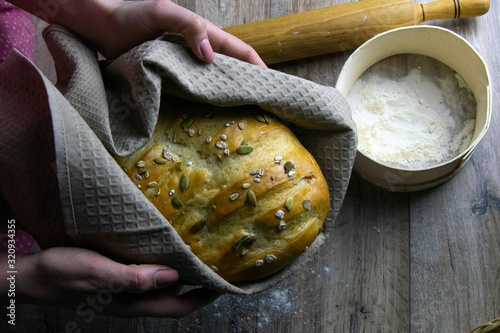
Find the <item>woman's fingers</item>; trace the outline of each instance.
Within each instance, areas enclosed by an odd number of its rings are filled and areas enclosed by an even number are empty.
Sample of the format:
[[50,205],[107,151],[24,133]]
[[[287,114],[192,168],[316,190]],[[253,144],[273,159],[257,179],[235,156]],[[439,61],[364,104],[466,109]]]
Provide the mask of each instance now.
[[[236,37],[225,32],[207,20],[185,8],[166,0],[149,0],[138,2],[123,2],[115,11],[115,19],[116,25],[121,25],[125,29],[129,29],[128,42],[135,45],[152,38],[166,33],[182,35],[190,48],[197,57],[206,62],[211,62],[215,59],[214,51],[263,67],[267,67],[253,48]],[[116,53],[107,46],[111,53]]]
[[254,49],[249,45],[245,43],[236,37],[214,26],[208,32],[211,44],[215,52],[221,53],[252,64],[257,65],[264,68],[268,68],[266,65]]
[[160,265],[125,265],[108,258],[96,252],[79,248],[61,248],[48,249],[36,254],[21,256],[19,260],[19,265],[22,270],[23,274],[19,274],[20,295],[19,299],[23,301],[61,306],[82,312],[92,309],[93,315],[102,314],[110,314],[116,316],[130,316],[181,317],[197,310],[215,300],[221,294],[204,288],[195,289],[183,294],[179,294],[182,288],[178,283],[179,276],[176,270]]
[[221,294],[215,291],[203,288],[198,288],[177,296],[167,291],[159,290],[138,295],[132,294],[123,294],[117,295],[115,301],[107,308],[103,310],[106,312],[117,314],[118,313],[122,316],[134,316],[165,317],[178,318],[183,317],[209,304],[217,299]]

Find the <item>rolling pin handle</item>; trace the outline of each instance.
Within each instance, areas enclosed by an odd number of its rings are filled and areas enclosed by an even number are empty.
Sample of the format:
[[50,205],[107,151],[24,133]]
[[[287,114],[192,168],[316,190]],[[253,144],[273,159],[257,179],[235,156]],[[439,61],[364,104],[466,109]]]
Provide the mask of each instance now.
[[421,5],[423,14],[423,20],[426,21],[442,19],[464,18],[484,15],[489,11],[490,5],[490,0],[439,0]]

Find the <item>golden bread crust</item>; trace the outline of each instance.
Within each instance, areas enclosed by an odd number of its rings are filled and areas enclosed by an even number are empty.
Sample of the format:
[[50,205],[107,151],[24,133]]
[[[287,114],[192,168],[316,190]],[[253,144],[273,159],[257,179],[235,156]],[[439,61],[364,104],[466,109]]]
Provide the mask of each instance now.
[[178,114],[169,117],[167,112],[161,113],[154,135],[148,145],[130,157],[115,158],[130,178],[172,225],[184,241],[201,260],[229,282],[242,282],[262,278],[278,271],[300,255],[316,239],[329,212],[330,202],[328,186],[316,161],[286,126],[257,108],[241,108],[228,110],[216,109],[216,114],[209,114],[211,107],[197,104]]

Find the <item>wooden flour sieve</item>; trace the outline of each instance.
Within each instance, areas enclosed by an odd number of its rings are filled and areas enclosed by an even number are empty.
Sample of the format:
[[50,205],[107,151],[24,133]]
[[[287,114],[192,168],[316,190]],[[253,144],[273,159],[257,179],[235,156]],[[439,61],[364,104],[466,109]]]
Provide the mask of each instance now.
[[488,12],[490,5],[490,0],[439,0],[424,4],[417,4],[409,0],[362,0],[355,2],[318,9],[244,24],[223,29],[236,36],[252,46],[267,65],[298,59],[353,49],[359,46],[372,37],[382,32],[395,28],[414,25],[431,20],[472,17],[482,15]]

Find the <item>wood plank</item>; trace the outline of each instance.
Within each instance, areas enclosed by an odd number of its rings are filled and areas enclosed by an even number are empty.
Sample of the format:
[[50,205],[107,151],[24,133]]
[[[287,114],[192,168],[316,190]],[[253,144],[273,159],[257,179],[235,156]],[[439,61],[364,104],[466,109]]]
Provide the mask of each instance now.
[[[438,188],[413,195],[411,199],[411,252],[412,288],[411,292],[412,328],[416,331],[445,331],[466,332],[500,315],[500,269],[498,263],[500,259],[500,226],[499,201],[498,144],[500,120],[494,106],[500,100],[498,91],[494,90],[492,123],[487,134],[476,150],[470,161],[459,174],[447,183]],[[500,36],[500,27],[497,20],[500,10],[497,2],[492,2],[490,11],[486,16],[456,21],[438,21],[433,23],[455,31],[471,43],[482,55],[489,67],[493,88],[499,83],[498,45],[495,41]]]

